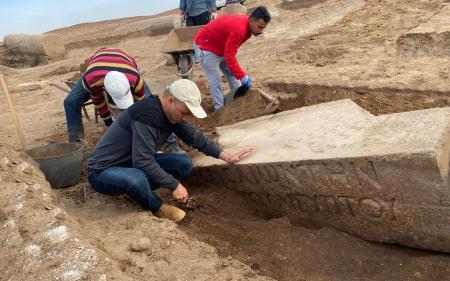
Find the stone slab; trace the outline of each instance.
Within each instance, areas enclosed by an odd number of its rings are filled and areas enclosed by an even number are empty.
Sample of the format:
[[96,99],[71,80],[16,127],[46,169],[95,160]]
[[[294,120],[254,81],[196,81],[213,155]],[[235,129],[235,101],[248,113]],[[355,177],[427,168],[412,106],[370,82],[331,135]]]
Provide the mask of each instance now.
[[450,108],[439,108],[378,116],[373,116],[349,100],[341,100],[280,113],[242,122],[229,126],[218,128],[218,141],[228,151],[236,151],[246,145],[256,146],[256,152],[236,165],[227,165],[223,162],[207,157],[200,157],[193,160],[196,165],[190,181],[224,186],[235,190],[261,203],[266,209],[277,215],[286,215],[301,224],[307,223],[333,227],[359,236],[368,240],[402,244],[414,247],[450,252],[450,197],[448,177],[450,117]]

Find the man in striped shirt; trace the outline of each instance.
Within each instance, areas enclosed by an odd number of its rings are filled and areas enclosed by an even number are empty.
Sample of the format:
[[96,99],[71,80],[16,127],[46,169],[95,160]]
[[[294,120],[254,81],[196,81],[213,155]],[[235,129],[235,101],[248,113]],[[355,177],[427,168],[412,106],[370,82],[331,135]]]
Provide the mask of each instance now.
[[[124,79],[128,80],[129,86],[126,93],[109,93],[113,100],[116,95],[122,96],[131,92],[134,102],[142,100],[146,96],[151,96],[152,92],[145,82],[138,69],[137,63],[133,57],[127,54],[123,50],[116,48],[102,48],[97,51],[89,60],[87,68],[82,77],[74,87],[64,101],[64,105],[68,130],[69,142],[80,142],[84,137],[84,131],[81,112],[81,106],[91,98],[97,111],[108,128],[113,122],[108,105],[109,101],[105,99],[104,92],[108,93],[105,88],[118,90],[117,85],[120,81],[116,81],[119,79],[110,79],[110,83],[116,85],[106,85],[105,78],[108,73],[123,74]],[[167,152],[178,153],[185,153],[178,145],[173,135],[167,139]],[[131,104],[126,104],[123,106],[116,104],[120,108],[125,109]],[[116,78],[120,78],[115,75]]]
[[133,97],[134,101],[139,101],[146,95],[152,94],[138,70],[135,59],[124,52],[123,50],[114,48],[102,48],[95,53],[90,59],[86,70],[82,77],[74,87],[64,101],[64,105],[70,142],[77,142],[84,138],[84,132],[82,120],[81,109],[82,105],[91,98],[96,109],[106,126],[110,126],[113,122],[110,113],[108,102],[105,98],[104,92],[105,90],[104,79],[107,73],[111,71],[116,71],[124,74],[129,82],[130,90]]

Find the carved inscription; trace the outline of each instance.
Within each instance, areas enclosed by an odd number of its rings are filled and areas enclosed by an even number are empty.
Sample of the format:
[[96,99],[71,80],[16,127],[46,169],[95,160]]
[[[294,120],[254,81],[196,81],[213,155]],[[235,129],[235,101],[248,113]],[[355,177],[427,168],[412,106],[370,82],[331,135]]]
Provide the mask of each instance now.
[[302,163],[283,163],[273,164],[214,166],[200,169],[197,173],[198,179],[204,183],[219,184],[233,189],[275,210],[287,213],[292,212],[299,212],[313,216],[318,214],[334,216],[349,216],[374,220],[394,220],[394,199],[386,201],[377,197],[382,186],[374,165],[371,161],[346,162],[329,160],[322,162],[316,162],[306,165]]
[[310,194],[288,194],[284,195],[278,194],[262,194],[258,196],[253,195],[251,198],[261,200],[260,202],[266,204],[271,208],[282,208],[286,213],[293,212],[300,212],[312,215],[322,214],[334,216],[345,216],[360,217],[373,220],[395,220],[394,210],[395,200],[387,201],[377,198],[357,198],[345,196],[312,195]]
[[371,161],[356,163],[352,162],[348,162],[326,161],[328,162],[307,165],[294,163],[247,165],[218,166],[200,169],[200,180],[204,183],[211,183],[228,185],[232,188],[239,185],[246,185],[246,188],[250,188],[255,190],[265,190],[274,189],[286,191],[297,191],[302,194],[307,193],[317,193],[318,190],[323,192],[327,190],[344,192],[351,191],[352,195],[366,193],[369,191],[379,191],[383,188],[374,166]]

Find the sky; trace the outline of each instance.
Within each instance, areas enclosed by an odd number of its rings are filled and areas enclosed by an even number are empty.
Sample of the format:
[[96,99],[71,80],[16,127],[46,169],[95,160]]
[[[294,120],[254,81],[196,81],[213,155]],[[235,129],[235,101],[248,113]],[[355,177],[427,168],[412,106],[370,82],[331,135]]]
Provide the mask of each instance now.
[[23,33],[28,34],[37,34],[56,29],[69,26],[80,23],[135,16],[150,15],[155,14],[178,7],[179,0],[0,0],[1,5],[0,12],[0,41],[3,41],[4,35],[9,34]]

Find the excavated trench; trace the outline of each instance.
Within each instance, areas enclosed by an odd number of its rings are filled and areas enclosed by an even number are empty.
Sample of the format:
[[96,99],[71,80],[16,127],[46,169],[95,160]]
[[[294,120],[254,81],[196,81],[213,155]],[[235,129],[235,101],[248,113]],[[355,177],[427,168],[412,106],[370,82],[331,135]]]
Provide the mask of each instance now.
[[[438,280],[448,275],[446,266],[450,260],[448,255],[429,251],[425,251],[399,246],[369,242],[330,228],[322,228],[318,225],[302,221],[291,222],[279,212],[265,208],[256,198],[219,186],[198,185],[189,187],[194,199],[186,221],[179,226],[190,235],[217,248],[223,256],[231,256],[249,265],[260,274],[279,280]],[[442,92],[391,89],[374,89],[278,83],[269,83],[266,87],[267,92],[279,100],[278,112],[341,99],[349,98],[373,114],[378,115],[438,107],[450,106],[450,94]]]
[[375,115],[389,114],[417,110],[440,107],[445,107],[450,105],[450,92],[422,91],[411,89],[402,89],[386,88],[372,89],[361,87],[353,88],[349,87],[337,86],[310,85],[294,83],[274,82],[269,82],[267,87],[272,95],[280,100],[279,111],[291,110],[300,107],[306,106],[343,99],[350,99],[366,110]]
[[[281,213],[269,210],[254,198],[218,185],[197,184],[187,186],[193,199],[188,206],[179,206],[187,210],[187,218],[178,226],[189,236],[215,247],[221,256],[234,258],[250,266],[256,273],[280,280],[443,280],[449,277],[450,256],[446,254],[381,243],[368,242],[343,232],[313,224],[291,221]],[[373,114],[377,115],[450,105],[450,97],[448,93],[390,89],[371,89],[276,83],[269,83],[265,89],[280,100],[278,111],[283,111],[301,107],[345,98],[349,98]],[[246,115],[254,117],[259,116],[255,112],[262,109],[257,106],[249,107],[244,106],[238,109],[239,114],[230,109],[228,118],[223,117],[221,125],[234,123],[246,119]],[[77,200],[74,210],[84,204],[81,198],[87,183],[84,181],[72,189],[58,194],[62,200]],[[212,135],[215,133],[209,130],[215,120],[210,120],[198,125]],[[95,143],[101,131],[89,135],[88,143]],[[164,200],[170,202],[170,193],[166,191],[158,191]],[[88,199],[95,195],[88,186]],[[255,97],[250,94],[249,99],[256,103]],[[210,106],[210,101],[206,100],[206,107]]]

